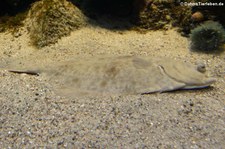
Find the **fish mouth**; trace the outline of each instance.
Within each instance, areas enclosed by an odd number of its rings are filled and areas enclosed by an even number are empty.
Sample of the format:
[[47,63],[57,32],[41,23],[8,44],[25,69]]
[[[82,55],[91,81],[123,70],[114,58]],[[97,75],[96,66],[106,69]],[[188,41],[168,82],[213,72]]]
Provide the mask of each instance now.
[[197,84],[187,84],[181,89],[196,89],[207,88],[208,87],[215,82],[216,82],[216,78],[208,78],[208,79],[203,82],[205,83]]

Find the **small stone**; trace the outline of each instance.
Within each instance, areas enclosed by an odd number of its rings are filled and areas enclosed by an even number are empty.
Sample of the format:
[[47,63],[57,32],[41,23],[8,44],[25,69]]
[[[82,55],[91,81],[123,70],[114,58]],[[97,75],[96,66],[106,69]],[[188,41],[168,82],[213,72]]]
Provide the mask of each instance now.
[[16,32],[15,34],[14,32],[14,37],[17,38],[21,36],[23,34],[20,32]]
[[171,20],[171,17],[168,15],[165,16],[166,20]]
[[201,12],[197,11],[198,12],[193,13],[191,17],[191,19],[198,22],[203,20],[204,18],[203,14]]

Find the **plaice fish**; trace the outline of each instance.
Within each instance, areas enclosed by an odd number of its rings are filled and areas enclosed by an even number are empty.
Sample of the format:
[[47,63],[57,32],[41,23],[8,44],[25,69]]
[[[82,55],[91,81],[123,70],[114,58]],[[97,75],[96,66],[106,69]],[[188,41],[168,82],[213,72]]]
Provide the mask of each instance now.
[[28,70],[11,69],[10,71],[18,73],[39,74],[46,78],[55,88],[57,92],[64,95],[69,94],[72,96],[91,93],[102,94],[142,94],[172,91],[180,89],[194,89],[208,87],[217,80],[211,77],[208,77],[206,72],[200,71],[196,65],[176,60],[166,58],[158,59],[150,57],[126,56],[114,57],[98,57],[78,58],[57,64],[50,64],[38,69],[33,68]]

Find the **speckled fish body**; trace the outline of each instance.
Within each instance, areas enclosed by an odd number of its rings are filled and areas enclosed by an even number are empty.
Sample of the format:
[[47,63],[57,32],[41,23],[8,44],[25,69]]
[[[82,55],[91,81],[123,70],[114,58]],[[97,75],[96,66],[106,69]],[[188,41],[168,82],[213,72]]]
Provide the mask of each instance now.
[[90,93],[105,94],[142,94],[171,91],[181,89],[188,89],[203,88],[208,86],[215,82],[215,78],[208,77],[206,73],[199,71],[196,66],[185,62],[165,58],[159,59],[149,57],[127,56],[114,57],[98,57],[76,58],[57,64],[48,64],[41,68],[36,69],[34,68],[24,71],[17,70],[17,72],[26,72],[31,74],[35,74],[35,70],[48,80],[54,86],[56,90],[62,94],[69,94],[73,95]]
[[186,89],[201,88],[206,87],[212,84],[216,80],[207,76],[206,73],[203,73],[197,70],[195,65],[190,64],[170,59],[154,59],[150,57],[145,57],[125,56],[123,57],[112,57],[82,58],[73,60],[65,62],[57,66],[50,67],[49,69],[44,69],[43,72],[48,79],[54,84],[56,84],[59,86],[56,88],[60,88],[66,92],[87,91],[100,93],[135,94],[139,94],[171,91],[179,89]]

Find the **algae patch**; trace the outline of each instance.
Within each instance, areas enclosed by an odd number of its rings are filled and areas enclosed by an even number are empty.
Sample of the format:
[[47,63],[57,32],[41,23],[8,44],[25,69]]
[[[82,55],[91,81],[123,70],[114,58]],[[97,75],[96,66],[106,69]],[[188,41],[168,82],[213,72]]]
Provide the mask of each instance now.
[[86,19],[85,17],[79,9],[71,3],[64,0],[58,1],[60,0],[42,0],[34,3],[29,11],[27,21],[28,19],[28,29],[30,33],[32,43],[36,46],[40,48],[48,45],[56,43],[61,37],[69,35],[71,31],[77,29],[86,24]]
[[139,17],[138,26],[145,29],[157,30],[160,29],[168,29],[173,26],[178,27],[181,29],[179,30],[185,31],[185,28],[190,25],[191,11],[191,7],[180,6],[173,1],[167,0],[163,1],[151,1],[147,3],[145,9],[140,13]]
[[223,27],[220,23],[213,21],[207,21],[203,23],[195,28],[196,29],[191,30],[190,38],[191,42],[190,47],[192,51],[207,53],[219,53],[223,51],[224,50],[223,46],[225,43],[225,31]]
[[24,25],[24,23],[23,22],[27,15],[27,12],[21,12],[14,16],[5,15],[0,17],[0,32],[4,32],[8,30],[13,31],[13,32],[18,28]]

